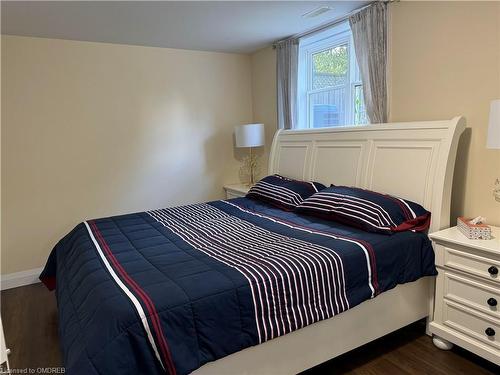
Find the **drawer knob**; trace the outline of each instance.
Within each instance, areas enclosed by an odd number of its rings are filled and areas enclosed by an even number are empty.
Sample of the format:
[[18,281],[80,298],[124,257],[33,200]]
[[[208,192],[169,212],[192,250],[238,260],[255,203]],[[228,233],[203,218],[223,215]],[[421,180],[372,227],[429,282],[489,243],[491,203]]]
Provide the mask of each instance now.
[[493,328],[489,327],[485,330],[485,334],[489,337],[495,336],[495,330]]
[[493,276],[493,275],[497,275],[498,273],[498,268],[496,266],[492,266],[488,268],[488,270],[489,274]]
[[490,298],[487,300],[487,304],[492,307],[497,306],[497,300],[494,298]]

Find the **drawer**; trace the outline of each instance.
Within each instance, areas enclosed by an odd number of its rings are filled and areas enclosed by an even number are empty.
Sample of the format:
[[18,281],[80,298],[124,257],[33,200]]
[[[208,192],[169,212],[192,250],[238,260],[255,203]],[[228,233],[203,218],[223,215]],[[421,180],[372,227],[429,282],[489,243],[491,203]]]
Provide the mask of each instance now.
[[454,301],[476,309],[492,316],[500,319],[500,289],[495,285],[484,284],[449,272],[444,272],[444,296],[449,299]]
[[496,268],[500,273],[500,261],[498,258],[494,259],[483,257],[469,252],[465,252],[460,250],[447,247],[443,247],[444,251],[444,266],[455,269],[496,282],[500,282],[500,278],[499,274],[492,274],[488,271],[491,267]]
[[[497,349],[500,349],[500,321],[496,319],[477,312],[460,304],[445,300],[443,308],[443,324],[466,335],[489,345]],[[485,332],[489,331],[489,335]]]

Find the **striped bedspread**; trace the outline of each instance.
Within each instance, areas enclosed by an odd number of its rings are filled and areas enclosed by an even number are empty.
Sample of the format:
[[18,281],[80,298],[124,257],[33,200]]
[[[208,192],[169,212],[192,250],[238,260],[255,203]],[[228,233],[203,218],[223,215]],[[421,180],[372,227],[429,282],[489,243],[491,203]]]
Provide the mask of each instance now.
[[208,362],[334,316],[401,283],[415,280],[423,276],[435,274],[433,251],[427,236],[419,233],[400,233],[390,236],[364,232],[348,227],[284,211],[247,198],[196,204],[88,221],[81,224],[59,242],[51,254],[41,278],[49,287],[55,287],[58,300],[60,331],[65,365],[69,374],[124,374],[153,373],[186,374]]

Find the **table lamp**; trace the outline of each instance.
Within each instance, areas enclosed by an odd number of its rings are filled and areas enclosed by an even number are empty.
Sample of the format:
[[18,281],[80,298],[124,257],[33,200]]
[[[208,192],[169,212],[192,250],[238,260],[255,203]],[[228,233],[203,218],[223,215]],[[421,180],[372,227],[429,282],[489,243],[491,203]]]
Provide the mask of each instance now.
[[244,159],[242,168],[248,170],[250,177],[249,186],[253,185],[255,182],[255,172],[257,165],[257,158],[252,152],[252,148],[263,146],[265,137],[264,134],[264,124],[255,123],[257,124],[247,124],[234,126],[236,148],[249,148],[249,156]]
[[[490,106],[490,111],[488,131],[487,140],[487,149],[500,149],[500,99],[496,99],[491,101]],[[493,193],[496,201],[500,202],[500,180],[497,176],[495,183]]]

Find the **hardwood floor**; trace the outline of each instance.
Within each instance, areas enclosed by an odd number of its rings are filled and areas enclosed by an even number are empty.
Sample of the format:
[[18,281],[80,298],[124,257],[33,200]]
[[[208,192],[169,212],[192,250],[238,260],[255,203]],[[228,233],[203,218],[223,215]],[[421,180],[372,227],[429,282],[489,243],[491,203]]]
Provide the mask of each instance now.
[[[431,338],[425,335],[425,326],[423,322],[418,322],[318,366],[303,373],[303,375],[336,374],[381,375],[410,374],[500,374],[499,368],[488,362],[466,351],[456,347],[450,351],[442,351],[434,347]],[[10,361],[11,367],[20,369],[29,368],[62,366],[62,362],[57,331],[57,310],[54,294],[48,291],[40,283],[1,292],[1,310],[7,345],[11,350]]]
[[455,375],[490,374],[500,374],[500,369],[493,364],[473,354],[455,346],[451,351],[443,351],[436,348],[432,343],[432,339],[425,334],[425,321],[420,321],[399,330],[345,354],[304,372],[302,375],[339,374],[373,375],[378,374],[382,375],[407,374],[434,374],[438,375],[451,374]]
[[1,312],[7,347],[11,350],[9,361],[12,368],[23,368],[56,367],[62,365],[62,358],[59,346],[58,330],[57,326],[58,318],[55,296],[53,292],[49,292],[43,284],[35,284],[27,286],[1,291]]

